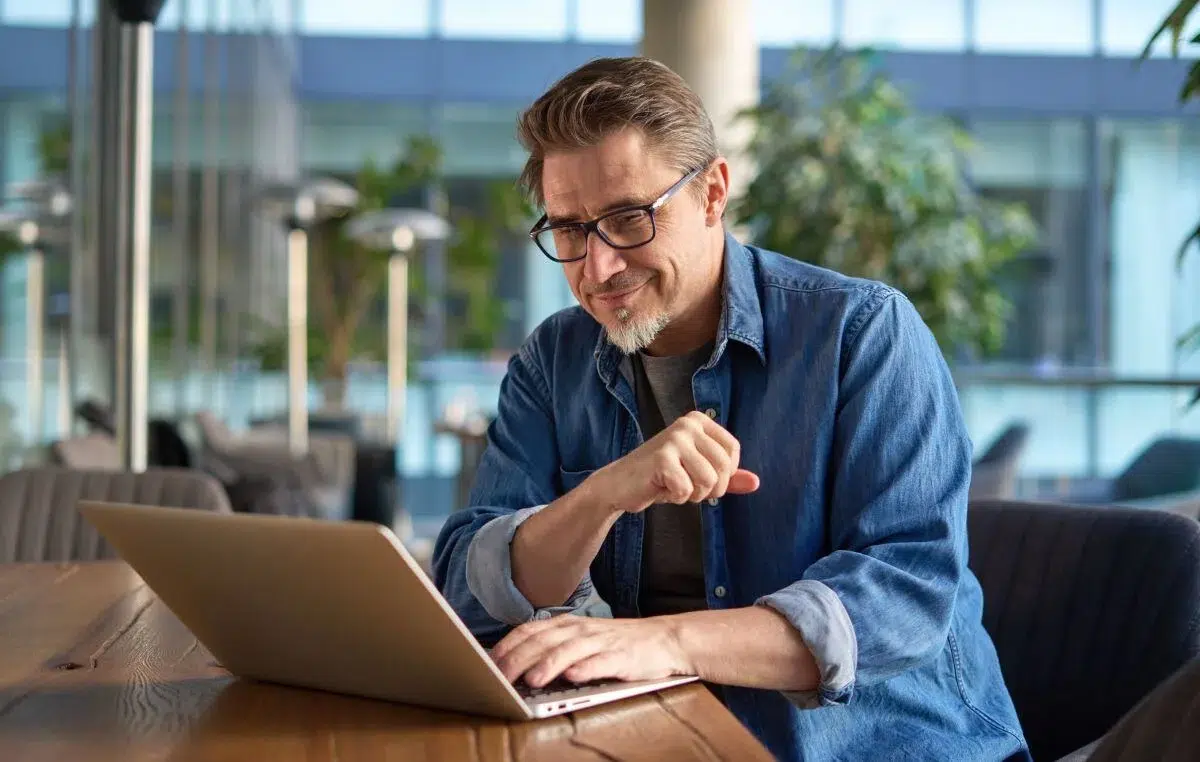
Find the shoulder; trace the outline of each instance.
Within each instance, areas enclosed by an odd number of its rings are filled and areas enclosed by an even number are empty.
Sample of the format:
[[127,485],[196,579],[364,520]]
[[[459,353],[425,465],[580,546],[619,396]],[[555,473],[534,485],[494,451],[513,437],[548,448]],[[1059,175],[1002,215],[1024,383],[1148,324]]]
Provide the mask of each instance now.
[[879,281],[849,276],[768,250],[752,246],[744,246],[754,265],[767,323],[771,322],[769,313],[776,310],[803,314],[808,322],[829,327],[833,324],[839,326],[844,337],[850,339],[874,316],[886,306],[896,304],[903,309],[908,306],[908,300],[900,291]]

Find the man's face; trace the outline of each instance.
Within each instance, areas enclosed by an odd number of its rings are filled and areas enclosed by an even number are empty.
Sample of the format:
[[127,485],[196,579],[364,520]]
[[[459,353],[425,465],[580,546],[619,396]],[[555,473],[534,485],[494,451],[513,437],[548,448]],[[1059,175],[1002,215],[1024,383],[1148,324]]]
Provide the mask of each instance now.
[[[615,249],[594,232],[587,236],[587,257],[562,265],[571,289],[583,308],[606,328],[611,342],[627,354],[649,347],[678,318],[697,309],[719,280],[722,248],[714,245],[714,224],[719,228],[725,195],[708,193],[702,202],[694,187],[682,188],[654,213],[654,240],[632,249]],[[546,211],[551,222],[592,220],[616,208],[652,203],[683,176],[644,145],[641,133],[632,129],[613,134],[594,147],[546,155],[541,179]],[[708,189],[711,179],[703,171],[690,185]]]

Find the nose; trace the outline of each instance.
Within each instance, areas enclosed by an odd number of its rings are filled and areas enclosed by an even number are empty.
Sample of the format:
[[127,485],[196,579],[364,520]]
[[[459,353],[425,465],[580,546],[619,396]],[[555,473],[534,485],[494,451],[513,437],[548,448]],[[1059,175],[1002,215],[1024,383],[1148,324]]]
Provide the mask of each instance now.
[[587,255],[583,262],[585,270],[585,278],[595,284],[603,283],[616,274],[626,269],[628,265],[620,252],[609,245],[597,234],[593,232],[587,236]]

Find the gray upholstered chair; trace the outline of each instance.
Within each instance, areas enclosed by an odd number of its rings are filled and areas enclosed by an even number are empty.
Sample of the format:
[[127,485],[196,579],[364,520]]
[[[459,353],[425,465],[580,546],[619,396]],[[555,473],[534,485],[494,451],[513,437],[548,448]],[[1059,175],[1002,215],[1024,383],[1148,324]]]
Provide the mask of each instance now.
[[50,447],[52,461],[56,464],[67,468],[87,470],[121,470],[121,454],[116,440],[107,434],[99,433],[92,433],[87,435],[56,441]]
[[55,467],[20,469],[0,477],[0,563],[58,561],[87,561],[114,557],[111,548],[79,514],[78,504],[82,499],[225,512],[231,511],[225,491],[215,479],[198,471],[178,469],[151,469],[141,473],[107,470],[80,470]]
[[1079,480],[1071,485],[1066,494],[1056,495],[1055,499],[1076,503],[1121,505],[1165,510],[1197,518],[1200,513],[1200,439],[1177,437],[1163,437],[1155,440],[1137,454],[1120,474],[1110,479]]
[[203,444],[202,462],[216,461],[242,474],[268,477],[293,489],[303,489],[327,519],[349,517],[354,488],[356,453],[356,445],[350,436],[333,433],[310,433],[308,456],[295,458],[288,450],[286,429],[271,426],[252,429],[244,434],[236,434],[211,412],[203,411],[194,416]]
[[1034,758],[1054,761],[1098,739],[1158,685],[1200,654],[1200,523],[1172,513],[1114,506],[1088,507],[1001,501],[976,501],[968,512],[970,564],[984,591],[984,624],[995,643],[1002,669]]
[[1008,426],[973,463],[972,478],[969,491],[970,499],[1008,499],[1015,496],[1020,463],[1029,435],[1029,426],[1021,421]]

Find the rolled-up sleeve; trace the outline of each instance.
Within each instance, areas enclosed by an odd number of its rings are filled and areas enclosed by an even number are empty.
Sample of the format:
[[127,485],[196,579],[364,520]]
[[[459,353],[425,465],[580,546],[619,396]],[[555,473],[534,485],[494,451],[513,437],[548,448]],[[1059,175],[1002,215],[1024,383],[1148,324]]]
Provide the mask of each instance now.
[[868,303],[847,326],[832,454],[833,467],[828,522],[830,552],[808,568],[798,581],[757,601],[780,612],[799,632],[812,653],[821,677],[817,690],[788,696],[801,707],[837,705],[851,702],[855,688],[879,682],[933,658],[945,647],[959,582],[966,564],[966,513],[972,452],[954,385],[936,342],[907,299],[889,290]]
[[510,547],[517,528],[527,519],[545,507],[544,505],[524,509],[491,520],[476,533],[468,548],[466,566],[467,585],[471,593],[491,617],[506,624],[515,625],[537,619],[543,619],[563,613],[574,613],[583,608],[594,590],[589,575],[585,577],[563,606],[535,609],[513,582]]
[[556,481],[559,465],[548,387],[539,367],[533,336],[511,360],[501,386],[497,418],[489,428],[485,448],[470,497],[470,506],[451,514],[435,542],[433,558],[434,583],[474,635],[486,644],[497,641],[514,625],[581,607],[592,593],[591,579],[586,577],[563,606],[536,611],[514,585],[511,566],[511,540],[522,522],[558,497]]

